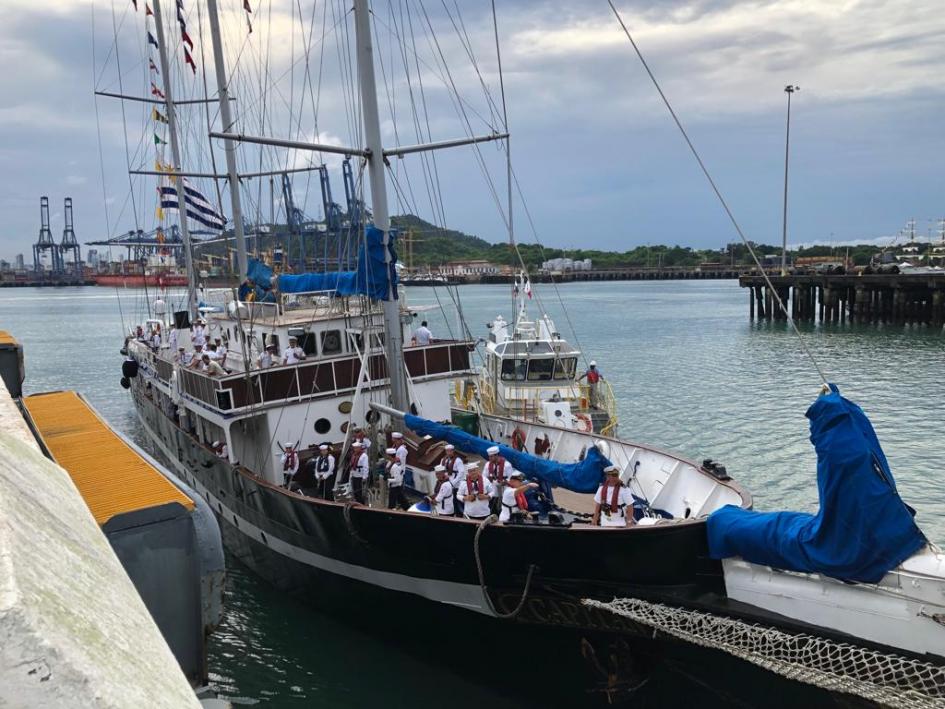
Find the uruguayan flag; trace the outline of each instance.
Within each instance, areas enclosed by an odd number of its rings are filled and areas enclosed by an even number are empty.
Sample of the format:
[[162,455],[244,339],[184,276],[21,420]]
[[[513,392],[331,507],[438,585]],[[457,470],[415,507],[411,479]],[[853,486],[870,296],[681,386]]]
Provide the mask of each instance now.
[[[209,228],[223,230],[226,224],[226,218],[212,207],[208,200],[196,189],[189,186],[185,179],[184,184],[185,199],[187,207],[186,211],[188,216]],[[176,187],[170,186],[161,186],[161,204],[162,208],[179,209],[178,195]]]

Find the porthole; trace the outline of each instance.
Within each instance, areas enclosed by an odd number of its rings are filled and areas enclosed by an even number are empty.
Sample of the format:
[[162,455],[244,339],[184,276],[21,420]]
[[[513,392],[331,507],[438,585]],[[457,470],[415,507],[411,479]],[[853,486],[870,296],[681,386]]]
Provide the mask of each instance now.
[[352,409],[352,402],[347,400],[339,403],[338,407],[338,411],[343,414],[349,414]]
[[370,409],[366,414],[366,419],[369,424],[376,424],[380,417],[380,414],[376,410]]
[[315,431],[320,434],[324,434],[328,433],[331,429],[331,422],[326,418],[320,418],[314,422],[314,427]]
[[349,422],[346,421],[341,424],[340,429],[342,433],[346,433],[349,427]]

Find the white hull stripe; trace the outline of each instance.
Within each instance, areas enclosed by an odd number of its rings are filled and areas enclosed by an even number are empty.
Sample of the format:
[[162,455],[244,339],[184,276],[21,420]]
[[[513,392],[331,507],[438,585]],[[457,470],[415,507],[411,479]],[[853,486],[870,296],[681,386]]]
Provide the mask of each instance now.
[[322,570],[391,590],[409,593],[435,601],[488,615],[492,615],[482,589],[477,585],[414,577],[378,570],[341,561],[295,546],[257,527],[234,513],[209,492],[207,488],[172,454],[161,439],[150,428],[139,412],[139,419],[152,439],[171,462],[186,478],[193,478],[193,486],[218,512],[221,508],[226,521],[235,521],[239,532],[258,541],[283,556]]

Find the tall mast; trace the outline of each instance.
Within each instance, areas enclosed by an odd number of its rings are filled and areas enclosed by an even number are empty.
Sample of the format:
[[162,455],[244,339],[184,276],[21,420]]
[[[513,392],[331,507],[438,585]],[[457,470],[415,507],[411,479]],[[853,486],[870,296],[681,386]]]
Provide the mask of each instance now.
[[[225,137],[224,144],[231,202],[232,216],[236,243],[237,265],[240,281],[246,278],[248,265],[241,205],[234,141]],[[223,133],[233,133],[234,123],[232,118],[221,36],[217,0],[207,0],[219,102]]]
[[[366,146],[369,153],[367,157],[371,187],[372,209],[375,226],[382,231],[386,268],[386,278],[391,279],[391,258],[388,246],[390,225],[386,189],[385,162],[380,130],[379,116],[373,60],[373,51],[368,0],[354,0],[354,11],[361,99]],[[389,283],[388,296],[383,302],[385,337],[391,393],[391,403],[394,409],[407,412],[410,408],[403,358],[403,336],[400,315],[399,302],[394,297],[393,283]]]
[[[161,7],[161,0],[153,0],[153,7],[162,75],[164,79],[164,96],[174,170],[180,173],[182,166],[178,137],[176,111],[172,96],[172,90]],[[186,196],[182,177],[175,175],[171,177],[177,191],[179,220],[185,255],[185,265],[188,281],[188,310],[193,317],[197,305],[196,288],[196,280],[190,234],[188,225]]]

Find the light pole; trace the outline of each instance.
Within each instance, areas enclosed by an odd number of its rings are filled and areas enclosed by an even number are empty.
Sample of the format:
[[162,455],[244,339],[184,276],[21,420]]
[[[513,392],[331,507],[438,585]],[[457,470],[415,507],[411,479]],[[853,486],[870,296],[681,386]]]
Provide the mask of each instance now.
[[793,93],[800,90],[800,87],[795,85],[787,85],[784,89],[787,95],[787,111],[786,132],[784,186],[783,211],[782,255],[781,262],[781,275],[786,276],[787,225],[788,174],[789,158],[790,122],[791,97]]

